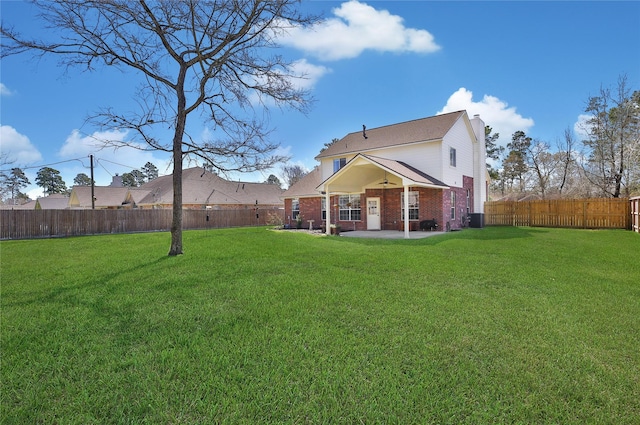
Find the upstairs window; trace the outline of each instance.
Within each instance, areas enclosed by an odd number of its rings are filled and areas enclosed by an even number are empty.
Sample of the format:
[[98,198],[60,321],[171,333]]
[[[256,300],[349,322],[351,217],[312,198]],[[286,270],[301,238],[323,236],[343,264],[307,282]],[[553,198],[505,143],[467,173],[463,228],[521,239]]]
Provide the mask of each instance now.
[[342,221],[357,221],[361,220],[361,210],[360,195],[359,194],[355,195],[339,195],[339,219]]
[[336,172],[346,165],[346,158],[341,158],[337,159],[334,159],[333,164],[333,170],[334,174]]
[[456,149],[451,147],[450,148],[450,166],[455,167],[456,167]]
[[[419,214],[419,193],[416,191],[412,191],[408,193],[409,201],[409,220],[418,220]],[[404,220],[405,215],[404,194],[401,194],[401,219]]]

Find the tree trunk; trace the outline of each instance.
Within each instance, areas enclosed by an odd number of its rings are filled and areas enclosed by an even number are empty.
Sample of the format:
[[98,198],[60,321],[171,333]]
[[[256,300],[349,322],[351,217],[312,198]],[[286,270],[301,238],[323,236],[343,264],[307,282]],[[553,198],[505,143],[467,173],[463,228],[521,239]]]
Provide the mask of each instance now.
[[181,136],[178,145],[178,149],[176,149],[176,137],[178,137],[177,128],[174,137],[173,159],[174,163],[173,176],[173,209],[171,231],[171,246],[168,256],[175,256],[183,254],[182,231],[182,151]]
[[183,62],[179,72],[176,86],[177,104],[176,125],[172,144],[173,172],[173,210],[171,230],[171,246],[168,256],[175,256],[183,254],[182,231],[182,163],[183,158],[182,149],[182,141],[186,125],[186,99],[184,91],[184,84],[187,68]]

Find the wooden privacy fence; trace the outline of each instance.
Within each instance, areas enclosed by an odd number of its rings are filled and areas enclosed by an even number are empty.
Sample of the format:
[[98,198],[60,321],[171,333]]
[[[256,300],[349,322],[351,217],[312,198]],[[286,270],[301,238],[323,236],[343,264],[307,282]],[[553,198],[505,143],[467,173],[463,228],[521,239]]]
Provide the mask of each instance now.
[[571,199],[524,201],[500,201],[486,202],[484,207],[485,215],[485,225],[497,225],[547,227],[604,229],[631,229],[631,215],[630,200],[626,198],[599,198],[597,199]]
[[[170,231],[173,210],[169,209],[142,210],[0,210],[0,239],[23,239],[121,233],[160,231]],[[253,209],[183,210],[183,229],[199,229],[267,225],[275,214],[282,221],[284,213],[282,209],[273,209],[261,209],[257,212]]]

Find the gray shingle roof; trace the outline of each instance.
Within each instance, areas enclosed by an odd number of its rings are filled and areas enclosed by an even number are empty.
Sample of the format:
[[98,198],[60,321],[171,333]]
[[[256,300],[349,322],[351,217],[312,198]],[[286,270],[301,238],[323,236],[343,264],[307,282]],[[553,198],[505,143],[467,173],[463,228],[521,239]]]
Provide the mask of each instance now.
[[442,139],[458,119],[466,113],[464,110],[400,123],[366,130],[366,140],[363,136],[362,130],[348,134],[337,142],[327,148],[318,155],[316,159],[369,151],[375,149],[412,143]]
[[53,194],[48,196],[39,198],[35,201],[39,204],[41,209],[65,209],[69,207],[69,196],[62,194]]
[[[183,186],[182,190],[183,204],[222,205],[253,205],[257,202],[262,205],[278,205],[283,203],[280,197],[284,191],[274,184],[233,181],[226,180],[210,172],[206,172],[200,166],[183,170]],[[137,202],[138,205],[146,205],[160,204],[167,205],[173,203],[173,190],[172,175],[158,177],[139,188],[149,193]]]
[[[125,187],[94,186],[95,208],[120,207],[126,199],[129,188]],[[91,208],[91,186],[73,186],[71,197],[69,204],[70,208]]]

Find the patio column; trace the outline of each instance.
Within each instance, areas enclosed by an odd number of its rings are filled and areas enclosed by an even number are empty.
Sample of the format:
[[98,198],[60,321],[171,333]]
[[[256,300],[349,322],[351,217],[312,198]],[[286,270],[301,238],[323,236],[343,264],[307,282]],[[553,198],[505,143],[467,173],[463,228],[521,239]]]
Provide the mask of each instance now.
[[404,198],[404,236],[405,240],[410,238],[409,233],[409,207],[408,209],[409,203],[409,187],[406,185],[403,186],[404,190],[403,194]]
[[331,230],[330,226],[331,222],[331,217],[330,210],[331,212],[330,198],[330,194],[327,186],[325,189],[325,203],[326,213],[325,232],[328,236],[329,235],[331,234]]

